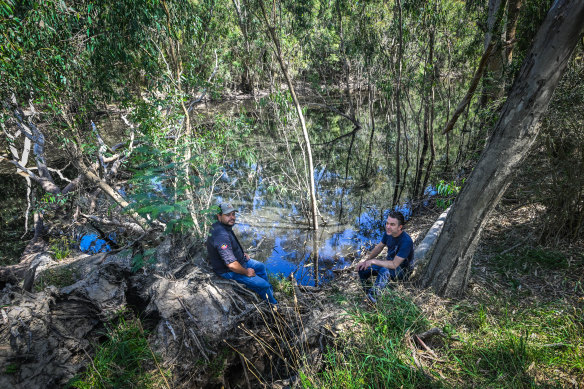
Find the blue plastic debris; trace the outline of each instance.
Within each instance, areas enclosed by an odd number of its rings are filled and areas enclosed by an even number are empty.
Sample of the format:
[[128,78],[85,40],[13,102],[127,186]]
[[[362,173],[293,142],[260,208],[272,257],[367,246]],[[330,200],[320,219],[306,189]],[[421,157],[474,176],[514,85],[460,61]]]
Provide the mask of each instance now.
[[87,234],[82,237],[80,243],[79,249],[83,252],[88,252],[92,253],[107,252],[111,250],[111,247],[107,244],[105,240],[98,238],[96,234]]

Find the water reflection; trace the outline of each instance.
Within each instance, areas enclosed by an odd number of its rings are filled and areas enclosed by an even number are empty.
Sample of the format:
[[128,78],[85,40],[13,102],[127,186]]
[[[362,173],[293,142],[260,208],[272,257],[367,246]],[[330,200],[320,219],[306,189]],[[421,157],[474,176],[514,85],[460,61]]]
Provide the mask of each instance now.
[[315,233],[303,227],[301,228],[294,221],[295,214],[292,209],[270,207],[258,208],[254,201],[253,209],[246,209],[244,203],[238,218],[238,223],[234,228],[246,250],[256,259],[264,262],[270,273],[288,276],[293,273],[298,283],[313,286],[330,281],[334,276],[333,270],[347,267],[357,258],[362,247],[369,250],[382,238],[383,222],[379,219],[380,209],[368,209],[356,218],[352,224],[341,224],[325,226]]
[[[257,175],[255,185],[244,193],[249,193],[249,197],[217,197],[218,202],[226,201],[232,203],[239,211],[237,222],[234,229],[246,251],[255,259],[265,263],[269,273],[289,277],[292,273],[299,284],[313,286],[331,281],[334,277],[334,270],[349,266],[352,262],[359,260],[362,250],[371,250],[382,238],[386,219],[390,209],[384,208],[390,195],[391,186],[384,186],[376,190],[360,191],[353,188],[344,189],[338,185],[337,177],[323,169],[318,171],[317,182],[320,213],[326,221],[316,233],[308,229],[306,221],[291,194],[288,202],[285,196],[271,196],[262,179],[261,174]],[[235,163],[228,167],[224,175],[231,186],[240,179],[236,187],[241,187],[246,181],[243,176],[247,170]],[[411,218],[412,208],[408,201],[394,208],[403,213],[406,219]],[[427,197],[437,194],[432,186],[426,189]],[[338,212],[342,202],[343,213]],[[263,170],[255,166],[255,172]]]
[[[231,202],[239,210],[238,221],[234,228],[244,248],[255,259],[265,263],[269,273],[282,275],[287,278],[292,273],[299,284],[312,286],[328,282],[334,278],[333,270],[344,268],[360,258],[361,250],[371,250],[381,239],[383,233],[393,186],[387,181],[378,181],[374,187],[363,189],[354,188],[351,184],[344,186],[344,180],[337,174],[321,166],[315,171],[320,213],[325,221],[316,234],[307,228],[307,221],[298,202],[299,193],[278,193],[264,176],[278,174],[270,171],[270,167],[259,163],[250,166],[240,161],[235,161],[225,167],[223,181],[227,186],[222,197],[216,200]],[[403,213],[407,220],[411,216],[412,208],[408,201],[395,208]],[[431,186],[425,193],[429,196],[436,192]]]

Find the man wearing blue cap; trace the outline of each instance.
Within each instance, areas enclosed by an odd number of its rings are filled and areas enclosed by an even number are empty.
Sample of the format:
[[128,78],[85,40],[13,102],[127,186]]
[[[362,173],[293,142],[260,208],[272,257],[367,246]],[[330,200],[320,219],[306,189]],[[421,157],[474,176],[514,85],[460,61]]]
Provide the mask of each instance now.
[[210,263],[214,271],[220,276],[226,279],[231,279],[243,284],[256,293],[264,300],[277,307],[278,301],[274,298],[272,287],[268,280],[266,269],[264,264],[251,258],[244,251],[232,229],[236,219],[236,211],[231,204],[224,203],[220,205],[220,210],[217,215],[218,221],[213,224],[208,238],[206,244]]

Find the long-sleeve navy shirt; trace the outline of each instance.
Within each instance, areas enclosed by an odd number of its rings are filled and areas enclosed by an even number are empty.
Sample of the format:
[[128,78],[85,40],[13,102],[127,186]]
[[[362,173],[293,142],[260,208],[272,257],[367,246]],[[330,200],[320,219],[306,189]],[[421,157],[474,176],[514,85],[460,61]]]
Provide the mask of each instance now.
[[210,234],[206,242],[207,249],[210,263],[213,269],[218,275],[230,271],[227,265],[236,261],[243,263],[247,262],[247,259],[244,255],[244,251],[232,230],[232,227],[224,224],[218,221],[213,224],[211,228]]

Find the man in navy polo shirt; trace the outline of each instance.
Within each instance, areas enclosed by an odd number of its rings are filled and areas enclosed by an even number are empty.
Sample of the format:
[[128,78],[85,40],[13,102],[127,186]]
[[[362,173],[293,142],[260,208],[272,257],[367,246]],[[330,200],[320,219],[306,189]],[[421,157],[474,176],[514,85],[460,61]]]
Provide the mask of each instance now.
[[[361,282],[369,300],[375,304],[378,293],[386,286],[390,279],[393,281],[401,280],[408,277],[412,269],[414,253],[413,242],[411,238],[403,229],[405,218],[401,212],[392,211],[388,216],[386,223],[386,230],[382,239],[369,254],[365,256],[365,260],[357,264],[357,269]],[[386,246],[388,249],[386,259],[375,259]],[[372,276],[377,276],[373,288],[367,287],[367,280]]]
[[214,271],[220,276],[226,279],[231,279],[243,284],[253,291],[257,293],[260,297],[276,307],[278,303],[274,297],[272,287],[268,280],[266,269],[264,264],[258,261],[251,259],[244,251],[232,229],[236,219],[236,210],[229,204],[224,203],[220,205],[220,211],[217,215],[218,221],[213,224],[208,238],[206,243],[210,263]]

